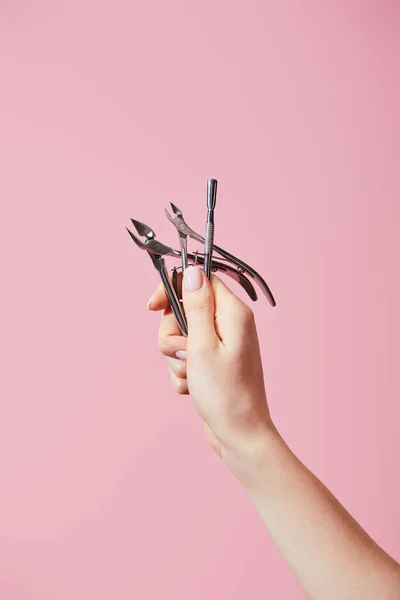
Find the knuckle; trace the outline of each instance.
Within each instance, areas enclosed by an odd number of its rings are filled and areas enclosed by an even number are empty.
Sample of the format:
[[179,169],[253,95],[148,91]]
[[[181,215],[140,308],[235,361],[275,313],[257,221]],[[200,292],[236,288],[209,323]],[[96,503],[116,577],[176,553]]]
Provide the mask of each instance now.
[[175,388],[176,392],[180,395],[184,395],[188,393],[188,389],[187,382],[185,379],[177,378],[175,382]]
[[199,299],[191,308],[190,312],[192,313],[190,314],[201,314],[209,312],[211,309],[211,305],[208,299]]
[[160,352],[164,355],[168,355],[170,352],[170,345],[168,340],[169,339],[164,336],[160,336],[158,339],[158,347]]
[[177,377],[170,365],[168,365],[168,369],[171,381],[175,390],[177,394],[182,395],[189,394],[187,381],[188,380]]
[[187,372],[186,367],[186,362],[177,359],[173,359],[169,358],[170,363],[170,367],[174,374],[179,378],[185,379],[186,377]]
[[178,377],[183,378],[181,379],[186,379],[187,375],[186,363],[178,365],[177,369],[177,373]]
[[243,303],[242,303],[240,308],[238,312],[238,317],[242,325],[247,326],[253,324],[255,319],[253,310],[247,304]]

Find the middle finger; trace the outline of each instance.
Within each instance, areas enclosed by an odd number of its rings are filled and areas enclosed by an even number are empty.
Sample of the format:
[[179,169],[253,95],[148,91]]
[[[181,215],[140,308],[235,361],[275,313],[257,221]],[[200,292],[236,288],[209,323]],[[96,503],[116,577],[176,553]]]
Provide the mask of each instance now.
[[181,351],[186,351],[187,345],[187,338],[183,336],[178,325],[174,315],[170,308],[166,308],[161,319],[158,335],[158,343],[160,352],[166,356],[177,359],[176,352]]
[[176,358],[167,357],[168,365],[169,363],[170,368],[178,378],[182,379],[186,379],[187,377],[187,364],[185,360],[183,360]]

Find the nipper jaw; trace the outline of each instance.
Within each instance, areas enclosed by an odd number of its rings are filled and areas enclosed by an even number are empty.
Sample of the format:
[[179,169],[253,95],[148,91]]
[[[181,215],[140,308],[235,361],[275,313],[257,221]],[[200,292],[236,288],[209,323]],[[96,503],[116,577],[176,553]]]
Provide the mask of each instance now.
[[[177,230],[180,242],[180,250],[175,249],[157,240],[154,230],[144,223],[135,219],[131,219],[133,225],[136,230],[137,235],[127,228],[129,234],[131,238],[139,248],[147,252],[155,268],[158,272],[167,294],[173,312],[183,335],[187,336],[188,332],[185,314],[179,296],[177,270],[174,266],[172,282],[167,268],[166,257],[170,257],[174,259],[180,259],[183,272],[189,264],[198,264],[204,266],[209,258],[202,252],[189,253],[187,247],[188,237],[202,244],[206,241],[204,237],[194,231],[185,221],[182,210],[170,202],[173,213],[173,217],[166,208],[164,213]],[[211,271],[224,273],[241,285],[251,300],[256,301],[257,295],[251,279],[256,282],[272,306],[276,306],[275,300],[267,284],[261,275],[243,261],[213,243],[213,250],[221,256],[217,259],[211,258]]]

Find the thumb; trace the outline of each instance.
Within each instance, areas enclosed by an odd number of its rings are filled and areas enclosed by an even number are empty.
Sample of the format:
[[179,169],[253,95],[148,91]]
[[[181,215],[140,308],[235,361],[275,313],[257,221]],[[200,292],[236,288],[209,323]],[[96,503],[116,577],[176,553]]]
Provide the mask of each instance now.
[[215,344],[219,339],[216,333],[215,326],[215,303],[213,291],[211,287],[210,282],[205,275],[203,270],[196,266],[188,266],[185,270],[183,280],[183,302],[188,324],[189,337],[188,342],[196,343],[196,346],[209,347],[215,346]]

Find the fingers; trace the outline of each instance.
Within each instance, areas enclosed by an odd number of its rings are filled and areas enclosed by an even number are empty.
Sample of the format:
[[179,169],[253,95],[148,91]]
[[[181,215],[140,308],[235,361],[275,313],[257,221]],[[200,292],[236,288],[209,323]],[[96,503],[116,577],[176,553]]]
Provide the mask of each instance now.
[[209,281],[205,276],[204,271],[195,266],[190,266],[186,268],[183,279],[183,302],[188,325],[189,336],[188,341],[192,348],[200,351],[205,350],[211,351],[220,343],[215,328],[215,308],[214,295]]
[[[168,298],[162,283],[160,282],[155,292],[149,301],[148,305],[148,309],[152,311],[163,311],[158,333],[158,344],[160,352],[164,355],[171,358],[177,358],[182,359],[186,355],[187,340],[183,335],[177,323],[174,315],[171,309]],[[179,279],[182,279],[181,274]]]
[[163,310],[167,308],[169,304],[168,298],[164,287],[161,282],[157,287],[155,292],[151,297],[147,305],[148,310],[155,311]]
[[166,308],[162,317],[161,320],[158,333],[158,344],[160,352],[167,357],[176,358],[182,358],[182,352],[186,352],[187,346],[187,339],[182,334],[177,323],[174,315],[170,308]]
[[[186,351],[188,340],[192,349],[200,354],[206,354],[215,349],[220,342],[229,345],[236,345],[243,337],[243,333],[251,330],[254,326],[254,316],[251,308],[234,294],[219,277],[213,274],[210,282],[205,276],[203,271],[197,267],[189,266],[186,271],[183,286],[183,301],[188,322],[189,340],[182,336],[181,332],[170,309],[168,298],[161,282],[147,305],[151,311],[164,311],[159,331],[159,349],[165,355],[172,358],[176,358],[176,352]],[[179,281],[182,285],[182,276],[180,272]]]
[[222,280],[215,276],[212,276],[211,283],[215,301],[215,327],[221,341],[226,345],[234,345],[243,338],[243,331],[250,331],[254,323],[254,317],[253,312],[250,307],[233,293],[225,284]]
[[170,368],[176,376],[177,377],[181,379],[186,379],[187,377],[187,364],[185,360],[182,360],[177,358],[173,358],[167,357],[167,361]]
[[175,389],[175,390],[178,394],[185,395],[189,394],[189,393],[187,381],[188,380],[177,377],[177,376],[170,365],[169,363],[168,366],[168,370],[171,381]]
[[[169,305],[169,301],[162,282],[160,282],[156,289],[156,290],[150,299],[147,306],[148,310],[155,311],[165,310]],[[182,273],[178,273],[178,279],[179,291],[181,290],[182,282]]]
[[186,338],[182,336],[174,315],[168,307],[165,310],[160,323],[158,340],[161,353],[167,357],[169,375],[174,388],[177,393],[184,395],[188,394],[186,354],[186,348],[187,342]]

